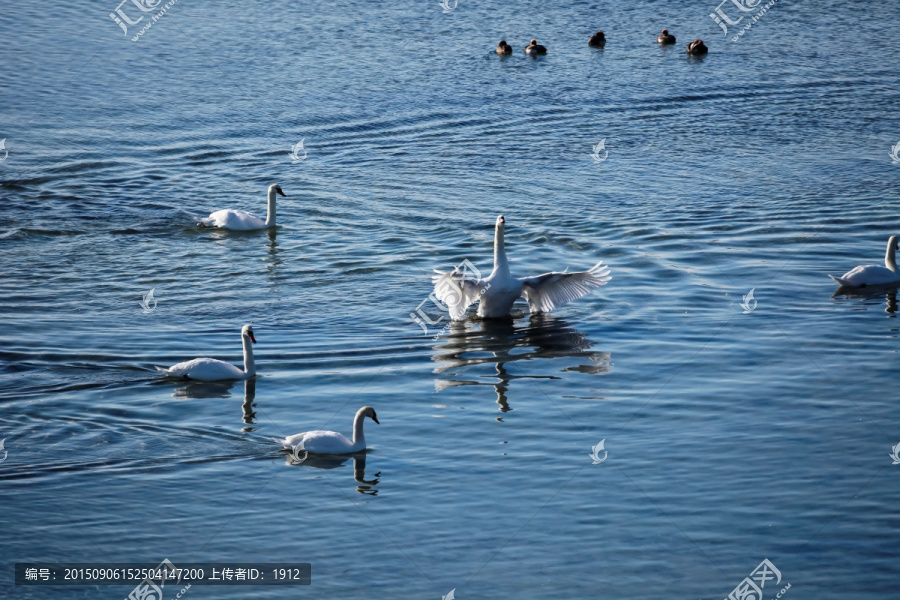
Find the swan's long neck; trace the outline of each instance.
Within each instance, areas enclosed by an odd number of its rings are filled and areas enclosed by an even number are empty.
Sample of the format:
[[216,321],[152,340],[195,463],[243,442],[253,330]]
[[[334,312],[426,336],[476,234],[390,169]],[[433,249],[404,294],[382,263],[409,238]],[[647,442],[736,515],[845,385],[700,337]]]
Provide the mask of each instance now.
[[895,248],[896,240],[892,236],[888,243],[885,258],[885,266],[892,271],[896,273],[897,271],[897,266],[895,260]]
[[497,224],[495,232],[494,253],[494,274],[501,273],[509,274],[509,266],[505,249],[503,224]]
[[269,227],[276,225],[276,192],[273,188],[268,190],[267,209],[267,213],[266,226]]
[[255,365],[252,348],[252,343],[248,336],[242,335],[244,366],[245,375],[249,376],[254,376],[256,373]]
[[365,439],[363,427],[363,422],[365,418],[362,411],[359,411],[356,415],[354,419],[353,428],[353,436],[352,440],[354,444],[365,443]]

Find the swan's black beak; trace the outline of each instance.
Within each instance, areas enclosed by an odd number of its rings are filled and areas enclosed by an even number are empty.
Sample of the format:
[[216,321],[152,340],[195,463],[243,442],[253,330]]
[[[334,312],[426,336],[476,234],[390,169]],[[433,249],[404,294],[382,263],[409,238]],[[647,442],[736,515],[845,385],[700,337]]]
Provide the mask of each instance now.
[[248,336],[254,344],[257,343],[257,340],[256,340],[253,332],[252,331],[248,331]]
[[276,192],[281,195],[281,196],[286,197],[286,195],[282,190],[281,188],[276,188]]
[[374,414],[371,416],[372,420],[376,422],[376,424],[380,424],[380,422],[378,420],[376,415]]

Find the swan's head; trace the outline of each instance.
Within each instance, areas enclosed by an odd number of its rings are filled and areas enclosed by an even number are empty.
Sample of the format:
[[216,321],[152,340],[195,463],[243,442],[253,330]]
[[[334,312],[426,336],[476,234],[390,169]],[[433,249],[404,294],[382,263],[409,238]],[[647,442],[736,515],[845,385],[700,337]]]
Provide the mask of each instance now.
[[889,239],[889,245],[888,243],[889,248],[890,248],[896,251],[896,250],[900,250],[900,241],[898,241],[898,236],[891,236]]
[[251,325],[247,324],[242,327],[242,336],[250,339],[254,344],[256,341],[253,330]]
[[368,406],[364,406],[359,410],[357,414],[359,416],[372,418],[371,419],[377,423],[375,424],[380,424],[377,417],[376,412],[372,407]]
[[286,195],[281,188],[279,184],[273,184],[269,186],[269,192],[270,194],[274,192],[284,197],[286,197]]

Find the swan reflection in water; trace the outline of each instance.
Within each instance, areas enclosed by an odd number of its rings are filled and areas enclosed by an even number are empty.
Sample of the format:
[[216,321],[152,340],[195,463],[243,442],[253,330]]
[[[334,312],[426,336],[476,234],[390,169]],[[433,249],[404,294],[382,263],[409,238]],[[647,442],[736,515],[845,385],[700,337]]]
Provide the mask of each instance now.
[[371,480],[365,480],[366,458],[367,450],[355,454],[345,455],[331,455],[299,453],[299,460],[288,450],[284,450],[287,454],[285,465],[323,469],[335,469],[343,466],[349,459],[353,460],[354,479],[358,484],[355,490],[361,494],[374,496],[378,494],[378,490],[374,488],[380,481],[381,472],[376,472]]
[[554,375],[510,375],[505,366],[511,362],[545,358],[567,358],[584,359],[579,364],[566,367],[561,372],[574,371],[590,374],[605,374],[611,370],[610,353],[591,351],[592,343],[585,334],[577,331],[563,319],[547,314],[530,315],[527,325],[517,326],[515,319],[484,319],[453,322],[449,326],[447,335],[440,344],[434,347],[435,352],[432,358],[439,365],[432,371],[438,375],[465,367],[492,364],[496,372],[479,377],[495,379],[493,383],[463,379],[435,379],[435,390],[439,392],[450,387],[469,385],[491,385],[495,388],[499,410],[505,412],[511,410],[507,397],[510,381],[514,379],[560,379]]
[[[249,425],[253,425],[256,414],[253,409],[255,396],[256,384],[256,379],[252,377],[244,381],[245,384],[244,399],[242,406],[243,418],[243,422]],[[243,431],[252,431],[254,428],[243,428]]]
[[210,382],[205,382],[193,380],[183,380],[175,387],[172,397],[179,399],[197,399],[228,398],[232,396],[231,389],[237,381],[233,380]]
[[[188,380],[181,383],[177,386],[172,394],[173,398],[182,399],[209,399],[230,398],[234,395],[232,389],[237,381],[235,380],[214,382],[205,382]],[[243,423],[250,426],[255,424],[256,413],[253,409],[256,390],[256,377],[244,380],[244,396],[242,406]],[[244,427],[242,431],[253,431],[254,427]]]
[[895,317],[898,310],[897,294],[900,289],[900,284],[887,285],[857,288],[839,288],[832,296],[832,298],[862,299],[864,305],[866,300],[872,300],[884,298],[886,305],[884,310],[891,317]]
[[277,229],[273,227],[269,229],[266,233],[268,240],[267,246],[268,262],[266,266],[269,277],[276,275],[276,268],[281,265],[284,261],[278,257],[278,247],[279,245],[276,240],[277,236]]
[[[173,398],[182,399],[207,399],[230,398],[234,395],[232,390],[237,380],[210,382],[205,382],[188,380],[181,383],[174,389]],[[243,422],[248,425],[255,425],[256,414],[253,408],[256,390],[256,378],[250,378],[244,381],[244,397],[242,405]],[[251,431],[254,429],[245,427],[242,431]]]

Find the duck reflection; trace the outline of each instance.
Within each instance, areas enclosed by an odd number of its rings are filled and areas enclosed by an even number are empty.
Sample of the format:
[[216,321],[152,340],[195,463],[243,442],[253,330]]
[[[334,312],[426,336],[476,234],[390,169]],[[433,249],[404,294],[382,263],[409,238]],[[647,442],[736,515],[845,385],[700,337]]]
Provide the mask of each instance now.
[[[838,289],[831,297],[834,298],[860,299],[864,301],[884,298],[886,306],[884,310],[891,317],[895,317],[898,310],[897,294],[900,289],[900,285],[882,286],[873,287],[849,288],[843,287]],[[862,304],[868,304],[866,301]]]
[[380,481],[381,472],[375,472],[370,480],[365,479],[366,461],[366,451],[350,455],[328,455],[299,453],[299,461],[290,451],[284,450],[288,453],[285,465],[308,467],[322,469],[335,469],[343,466],[351,457],[353,461],[354,480],[358,483],[356,490],[360,494],[376,496],[378,491],[375,487]]
[[517,326],[515,319],[490,319],[455,322],[450,325],[444,343],[434,347],[433,361],[439,363],[433,372],[438,375],[463,367],[476,367],[483,364],[492,364],[495,373],[480,376],[495,380],[491,383],[466,379],[452,379],[436,378],[435,389],[439,392],[450,387],[469,385],[492,385],[495,389],[500,413],[511,410],[508,400],[509,382],[515,379],[560,379],[557,375],[510,374],[505,366],[510,362],[544,358],[567,358],[586,359],[578,365],[565,367],[562,371],[576,371],[591,374],[604,374],[610,371],[610,353],[591,351],[592,343],[585,334],[577,331],[563,319],[547,314],[530,315],[526,326]]

